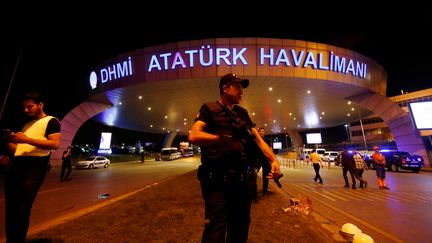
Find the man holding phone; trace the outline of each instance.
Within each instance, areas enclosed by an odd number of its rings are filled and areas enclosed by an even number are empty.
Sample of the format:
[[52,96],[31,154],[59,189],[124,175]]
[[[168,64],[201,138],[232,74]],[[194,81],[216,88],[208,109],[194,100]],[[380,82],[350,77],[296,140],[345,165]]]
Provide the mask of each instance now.
[[57,149],[60,144],[60,123],[58,119],[52,116],[48,116],[44,111],[44,102],[41,95],[35,92],[32,92],[25,95],[22,99],[24,113],[32,120],[25,124],[21,131],[14,133],[6,131],[5,138],[10,154],[13,155],[12,163],[5,179],[6,239],[7,242],[26,242],[27,233],[29,225],[31,209],[40,187],[44,181],[50,158],[51,150]]

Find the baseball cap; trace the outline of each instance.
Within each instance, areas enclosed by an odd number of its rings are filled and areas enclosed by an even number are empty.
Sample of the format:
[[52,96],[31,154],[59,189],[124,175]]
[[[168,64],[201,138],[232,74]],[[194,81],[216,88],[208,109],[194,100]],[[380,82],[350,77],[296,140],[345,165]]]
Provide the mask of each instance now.
[[374,146],[373,149],[374,150],[379,149],[379,147],[378,146]]
[[240,83],[242,86],[242,88],[247,88],[249,84],[249,81],[250,80],[237,77],[235,73],[227,73],[229,74],[225,74],[220,80],[220,84],[219,85],[220,89],[223,85],[226,85],[232,83]]

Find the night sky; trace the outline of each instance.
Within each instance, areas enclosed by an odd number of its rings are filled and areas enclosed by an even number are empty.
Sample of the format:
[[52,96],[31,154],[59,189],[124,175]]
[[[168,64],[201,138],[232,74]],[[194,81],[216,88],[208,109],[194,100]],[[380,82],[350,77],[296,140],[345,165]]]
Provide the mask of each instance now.
[[[384,67],[388,74],[387,96],[399,95],[401,91],[410,92],[432,87],[431,79],[432,75],[432,12],[430,8],[419,6],[412,8],[402,6],[399,10],[389,10],[372,8],[355,12],[328,10],[313,11],[301,9],[287,9],[281,12],[264,8],[261,13],[252,14],[248,11],[235,12],[227,8],[222,12],[209,13],[201,11],[182,12],[181,15],[173,15],[174,11],[166,11],[160,16],[130,14],[127,18],[114,14],[108,19],[87,12],[82,16],[78,14],[65,21],[61,13],[55,14],[57,18],[34,19],[20,23],[10,21],[6,24],[2,35],[7,37],[1,46],[1,56],[2,68],[0,74],[0,99],[3,104],[8,86],[11,81],[20,51],[22,51],[1,122],[10,126],[18,126],[17,117],[22,112],[17,97],[27,90],[39,90],[48,95],[47,112],[61,118],[85,98],[86,88],[85,77],[89,69],[101,62],[122,53],[149,46],[186,40],[229,37],[260,37],[304,40],[328,44],[352,50],[373,59]],[[83,18],[79,21],[73,22],[79,17]]]

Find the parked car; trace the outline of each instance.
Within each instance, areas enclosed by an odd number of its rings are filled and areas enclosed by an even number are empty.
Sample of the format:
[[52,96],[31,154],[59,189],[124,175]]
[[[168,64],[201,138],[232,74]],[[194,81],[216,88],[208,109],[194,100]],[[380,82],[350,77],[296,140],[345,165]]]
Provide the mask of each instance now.
[[[385,156],[386,162],[386,168],[390,171],[398,171],[399,169],[410,170],[415,173],[419,172],[424,165],[424,160],[421,156],[417,155],[413,155],[407,152],[403,151],[398,151],[392,150],[388,151],[386,150],[384,151],[379,151]],[[371,169],[375,167],[372,161],[372,155],[365,155],[365,161]]]
[[85,168],[91,169],[100,167],[107,168],[109,165],[110,167],[110,160],[107,158],[103,156],[91,156],[83,160],[79,161],[75,163],[75,168],[79,169],[84,168]]
[[193,151],[191,150],[182,150],[181,153],[183,158],[193,157],[194,155]]
[[322,157],[322,160],[325,162],[330,162],[334,163],[339,154],[337,151],[326,151]]

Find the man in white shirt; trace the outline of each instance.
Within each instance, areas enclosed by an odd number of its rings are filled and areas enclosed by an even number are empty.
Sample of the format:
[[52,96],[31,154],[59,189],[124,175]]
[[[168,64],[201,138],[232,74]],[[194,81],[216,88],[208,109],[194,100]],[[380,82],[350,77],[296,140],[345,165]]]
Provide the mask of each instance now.
[[31,120],[25,124],[21,131],[7,135],[6,138],[10,152],[13,156],[12,160],[12,164],[5,180],[6,238],[7,242],[26,242],[32,205],[45,178],[49,161],[51,150],[57,149],[60,144],[60,123],[58,119],[54,117],[46,115],[43,109],[44,103],[40,94],[35,92],[25,94],[22,101],[24,112]]

